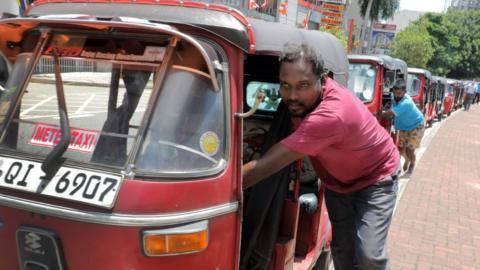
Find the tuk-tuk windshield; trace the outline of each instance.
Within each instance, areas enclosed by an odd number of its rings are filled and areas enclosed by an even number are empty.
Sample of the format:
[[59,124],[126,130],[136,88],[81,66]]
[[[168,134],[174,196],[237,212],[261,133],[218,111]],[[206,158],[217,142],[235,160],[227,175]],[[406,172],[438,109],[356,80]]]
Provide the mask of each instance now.
[[[148,173],[197,171],[218,166],[224,157],[225,130],[224,96],[223,91],[214,91],[211,77],[207,70],[205,61],[197,48],[188,43],[179,42],[174,49],[157,100],[150,100],[153,92],[154,78],[158,77],[170,36],[158,35],[153,39],[142,40],[119,36],[115,37],[83,34],[54,34],[46,45],[33,69],[33,75],[26,83],[26,91],[22,96],[19,90],[28,75],[28,67],[34,58],[33,53],[26,52],[19,55],[5,90],[0,97],[0,130],[4,134],[0,148],[43,160],[62,139],[61,122],[57,92],[60,85],[63,90],[71,135],[67,150],[61,156],[69,162],[118,167],[124,167],[130,155],[135,152],[137,157],[137,168]],[[138,140],[144,124],[149,123],[144,140]],[[18,97],[22,97],[15,111],[13,105]],[[146,116],[151,103],[153,115]],[[6,120],[12,119],[6,131]],[[135,151],[138,146],[140,141],[140,151]]]
[[365,103],[368,103],[372,101],[374,96],[375,91],[377,70],[375,66],[371,64],[357,63],[349,63],[349,71],[348,88],[353,91],[357,97]]
[[136,170],[160,173],[176,173],[180,174],[200,172],[215,168],[222,164],[224,153],[226,127],[223,91],[214,92],[208,75],[195,69],[179,65],[173,65],[170,69],[155,105],[145,139],[141,147],[136,163]]
[[407,94],[412,97],[416,96],[419,94],[420,88],[420,75],[416,74],[411,74],[409,73],[407,77]]
[[[123,166],[127,156],[131,149],[152,90],[152,75],[155,70],[155,66],[129,63],[103,61],[88,59],[77,59],[65,57],[60,59],[67,113],[71,130],[71,138],[68,148],[63,157],[73,162],[98,163],[108,165]],[[14,114],[12,122],[6,131],[4,139],[0,144],[1,148],[12,150],[42,159],[48,155],[61,138],[60,120],[55,81],[55,77],[52,73],[54,68],[54,62],[52,56],[42,55],[34,69],[34,74],[28,83],[26,90],[21,99],[19,107]],[[28,53],[17,58],[17,62],[11,79],[7,85],[5,93],[1,96],[0,110],[1,122],[5,123],[8,108],[12,102],[24,72],[18,68],[26,65],[26,61],[31,59],[32,54]],[[112,90],[111,81],[115,79],[116,73],[120,79],[118,89]],[[73,68],[78,72],[67,72]],[[116,96],[120,97],[117,102]]]

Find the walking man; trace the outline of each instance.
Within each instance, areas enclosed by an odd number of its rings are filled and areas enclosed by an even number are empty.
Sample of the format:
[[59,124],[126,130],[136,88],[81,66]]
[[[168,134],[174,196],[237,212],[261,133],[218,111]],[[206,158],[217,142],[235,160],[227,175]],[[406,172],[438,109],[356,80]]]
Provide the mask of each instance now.
[[399,154],[390,136],[378,123],[363,103],[346,88],[327,76],[324,71],[322,58],[314,49],[307,45],[287,44],[280,59],[280,96],[287,106],[296,130],[289,136],[270,148],[260,159],[248,163],[243,166],[243,185],[246,189],[295,161],[305,156],[309,157],[316,173],[326,186],[325,199],[332,225],[333,237],[331,246],[335,269],[340,270],[360,269],[365,270],[383,270],[389,268],[386,250],[386,241],[398,189]]
[[468,112],[473,101],[474,96],[476,92],[476,87],[477,85],[475,80],[471,82],[470,82],[466,88],[465,92],[466,90],[464,105],[464,110]]

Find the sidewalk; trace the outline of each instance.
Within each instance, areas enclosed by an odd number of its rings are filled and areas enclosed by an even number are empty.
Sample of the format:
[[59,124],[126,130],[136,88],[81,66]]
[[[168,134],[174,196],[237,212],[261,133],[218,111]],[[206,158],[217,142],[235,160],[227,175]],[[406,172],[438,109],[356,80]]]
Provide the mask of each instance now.
[[460,111],[452,115],[444,121],[422,157],[408,183],[394,215],[389,234],[388,247],[392,270],[415,269],[480,269],[480,107],[476,104],[471,107],[470,112]]

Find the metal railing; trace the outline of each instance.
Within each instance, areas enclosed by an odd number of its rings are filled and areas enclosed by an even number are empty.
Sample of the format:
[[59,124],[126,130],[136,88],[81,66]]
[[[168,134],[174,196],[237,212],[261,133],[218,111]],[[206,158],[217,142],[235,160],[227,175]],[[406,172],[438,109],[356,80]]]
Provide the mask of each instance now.
[[[62,73],[71,72],[95,72],[95,64],[91,61],[87,61],[80,59],[60,59],[60,64]],[[54,73],[54,63],[53,59],[47,58],[41,58],[34,70],[34,74]]]

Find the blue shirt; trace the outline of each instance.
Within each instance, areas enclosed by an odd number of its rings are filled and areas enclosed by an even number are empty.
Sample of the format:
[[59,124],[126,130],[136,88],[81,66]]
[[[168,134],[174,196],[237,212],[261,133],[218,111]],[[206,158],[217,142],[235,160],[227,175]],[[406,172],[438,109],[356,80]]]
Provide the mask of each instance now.
[[398,103],[394,101],[393,105],[392,110],[395,114],[394,125],[395,129],[403,131],[409,131],[414,129],[424,122],[424,117],[423,115],[408,95],[405,95]]
[[480,83],[477,83],[477,87],[476,92],[479,93],[480,93]]

